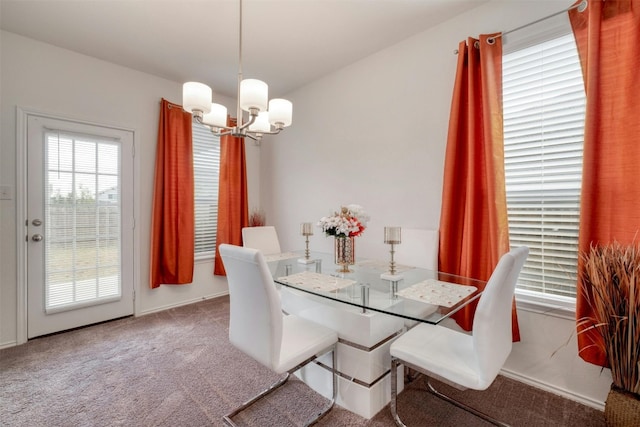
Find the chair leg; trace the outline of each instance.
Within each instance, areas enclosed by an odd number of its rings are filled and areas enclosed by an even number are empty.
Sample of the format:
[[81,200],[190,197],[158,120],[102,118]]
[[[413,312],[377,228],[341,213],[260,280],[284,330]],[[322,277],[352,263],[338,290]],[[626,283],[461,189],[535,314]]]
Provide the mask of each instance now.
[[483,419],[494,425],[502,427],[510,427],[509,425],[498,420],[469,406],[450,397],[435,389],[428,379],[427,380],[428,392],[443,400],[444,400],[464,410],[473,414],[478,417]]
[[326,415],[333,407],[335,403],[337,396],[337,355],[336,350],[338,346],[334,345],[331,351],[332,355],[332,400],[330,401],[328,406],[313,419],[309,421],[305,424],[305,427],[310,426],[316,423]]
[[[313,358],[294,368],[283,377],[266,389],[254,397],[244,403],[223,417],[224,422],[231,427],[236,427],[238,426],[230,419],[241,412],[253,404],[271,393],[286,383],[289,378],[291,373],[295,372],[310,361],[316,359]],[[327,407],[316,416],[305,424],[305,427],[315,424],[331,410],[335,403],[337,395],[337,370],[336,368],[337,362],[336,348],[338,347],[334,344],[330,350],[332,354],[332,399]]]
[[223,419],[229,426],[233,427],[237,427],[235,423],[230,419],[250,406],[257,401],[263,398],[271,393],[286,383],[290,376],[288,371],[285,376],[257,395],[249,400],[245,402],[241,405],[228,414],[224,415]]
[[391,391],[390,408],[392,416],[395,422],[398,427],[406,427],[404,423],[401,421],[397,412],[397,369],[399,364],[399,360],[393,356],[391,359],[391,371],[390,373]]
[[[502,427],[511,427],[507,424],[499,421],[473,408],[453,399],[450,397],[436,390],[427,378],[427,384],[428,388],[425,390],[439,398],[448,402],[476,416],[485,420],[494,425]],[[407,427],[401,420],[397,412],[397,366],[402,363],[400,360],[392,356],[391,361],[391,393],[390,408],[393,419],[398,427]],[[409,367],[419,372],[418,368],[404,363],[405,367]]]

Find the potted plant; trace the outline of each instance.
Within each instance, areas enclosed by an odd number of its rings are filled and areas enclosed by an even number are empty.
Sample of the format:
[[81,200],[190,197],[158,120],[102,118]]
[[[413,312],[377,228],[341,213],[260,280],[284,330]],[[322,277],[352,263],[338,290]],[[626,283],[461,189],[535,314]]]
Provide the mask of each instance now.
[[589,287],[591,297],[590,301],[594,314],[594,319],[580,319],[581,326],[597,330],[601,337],[608,363],[611,370],[613,383],[605,404],[605,418],[607,425],[618,426],[640,426],[640,245],[624,245],[617,243],[591,247],[589,252],[584,255],[584,285]]
[[259,208],[254,208],[251,212],[249,216],[249,227],[257,227],[264,226],[266,225],[265,216],[266,216],[263,210]]

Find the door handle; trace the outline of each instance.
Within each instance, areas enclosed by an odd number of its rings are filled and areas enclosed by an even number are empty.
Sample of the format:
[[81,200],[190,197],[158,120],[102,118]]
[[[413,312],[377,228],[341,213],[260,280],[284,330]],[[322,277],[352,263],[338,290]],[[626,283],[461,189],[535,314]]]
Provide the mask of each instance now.
[[31,239],[35,242],[38,242],[43,240],[43,236],[40,234],[34,234]]

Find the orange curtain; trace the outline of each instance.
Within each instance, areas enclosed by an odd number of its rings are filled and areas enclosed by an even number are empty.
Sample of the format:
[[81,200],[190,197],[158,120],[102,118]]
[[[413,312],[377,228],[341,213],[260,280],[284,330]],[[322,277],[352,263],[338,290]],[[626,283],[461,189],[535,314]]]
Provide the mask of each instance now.
[[[216,251],[221,243],[242,245],[242,228],[248,226],[249,222],[247,190],[246,165],[244,138],[240,138],[227,135],[220,138],[220,166],[218,208],[218,215]],[[216,254],[214,266],[214,275],[226,275],[221,257]],[[229,126],[235,126],[235,119],[228,119]]]
[[194,188],[191,115],[183,110],[180,105],[172,104],[163,98],[161,103],[156,156],[151,233],[150,288],[156,288],[163,284],[186,284],[192,282],[194,265]]
[[[458,64],[451,109],[445,162],[440,232],[439,271],[488,281],[501,256],[509,250],[509,242],[504,167],[503,121],[502,108],[502,37],[495,38],[493,43],[488,42],[494,35],[481,35],[479,40],[471,38],[460,43],[458,51]],[[471,329],[477,303],[468,306],[453,316],[460,326],[467,330]],[[513,340],[520,340],[514,301],[513,312]]]
[[[576,40],[583,72],[586,96],[586,110],[579,248],[580,252],[587,252],[592,244],[607,244],[615,241],[626,244],[638,241],[640,225],[640,122],[637,115],[640,110],[640,24],[640,2],[632,0],[617,0],[597,1],[591,0],[584,12],[570,10],[569,15]],[[583,331],[590,324],[581,324],[580,319],[592,318],[593,313],[589,303],[590,291],[583,288],[580,261],[576,305],[579,354],[586,361],[603,366],[607,364],[602,341],[596,330]]]

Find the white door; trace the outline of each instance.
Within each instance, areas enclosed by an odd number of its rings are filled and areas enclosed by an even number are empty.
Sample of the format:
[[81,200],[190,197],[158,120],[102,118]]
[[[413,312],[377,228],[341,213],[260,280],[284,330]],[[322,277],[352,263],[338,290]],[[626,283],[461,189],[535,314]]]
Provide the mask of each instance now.
[[129,131],[33,115],[27,117],[27,216],[25,220],[27,253],[27,334],[30,338],[133,314],[133,229],[134,223],[133,200],[133,133]]

